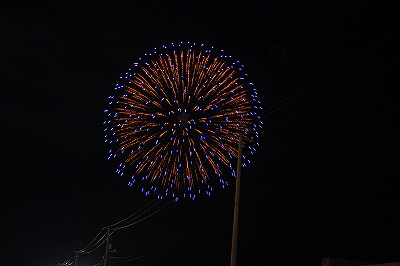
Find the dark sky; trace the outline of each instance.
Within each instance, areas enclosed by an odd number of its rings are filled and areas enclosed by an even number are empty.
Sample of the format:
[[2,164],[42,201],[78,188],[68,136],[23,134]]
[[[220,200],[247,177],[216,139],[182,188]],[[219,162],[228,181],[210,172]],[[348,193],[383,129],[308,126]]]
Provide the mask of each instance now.
[[[119,78],[136,60],[155,46],[181,41],[203,42],[223,49],[243,63],[257,90],[265,112],[263,117],[264,129],[260,135],[261,148],[248,168],[243,168],[238,247],[238,265],[319,265],[322,257],[335,257],[375,262],[399,261],[400,232],[398,214],[400,206],[399,75],[399,48],[398,10],[389,4],[362,5],[332,1],[319,1],[305,5],[297,1],[275,1],[254,5],[246,2],[159,5],[155,0],[140,4],[129,1],[70,1],[60,4],[50,2],[30,5],[4,4],[0,7],[0,59],[1,83],[0,102],[2,242],[1,265],[17,265],[48,266],[63,262],[90,243],[102,227],[115,223],[146,206],[152,199],[141,194],[138,187],[127,187],[127,180],[115,174],[115,162],[107,161],[108,146],[103,141],[103,121],[107,100]],[[115,264],[110,260],[110,265],[229,265],[233,211],[234,179],[228,188],[192,202],[183,200],[167,205],[168,201],[161,201],[153,210],[164,208],[137,224],[115,232],[110,239],[117,256],[146,255],[132,262]],[[94,265],[100,261],[104,245],[90,254],[80,254],[78,265]]]

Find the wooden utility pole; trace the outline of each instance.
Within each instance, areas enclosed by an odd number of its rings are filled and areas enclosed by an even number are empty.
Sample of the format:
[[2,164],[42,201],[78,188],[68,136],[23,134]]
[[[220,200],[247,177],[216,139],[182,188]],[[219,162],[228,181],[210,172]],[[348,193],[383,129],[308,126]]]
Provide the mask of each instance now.
[[[236,179],[235,197],[234,208],[234,214],[233,227],[232,236],[231,257],[230,266],[236,266],[237,243],[238,229],[239,208],[240,188],[241,169],[242,149],[243,133],[239,133],[238,154],[237,164]],[[245,140],[252,141],[252,139],[249,139],[245,138]]]
[[237,163],[236,180],[235,198],[234,207],[234,212],[233,227],[232,236],[231,257],[231,261],[230,266],[236,266],[237,241],[238,229],[239,206],[240,188],[241,165],[242,149],[242,141],[243,137],[242,133],[239,134],[238,155]]
[[107,259],[109,247],[109,243],[110,229],[112,228],[108,227],[106,228],[107,230],[107,234],[106,245],[104,259],[104,266],[106,266],[107,262]]
[[78,265],[77,264],[78,255],[79,251],[74,251],[75,255],[75,259],[74,266]]

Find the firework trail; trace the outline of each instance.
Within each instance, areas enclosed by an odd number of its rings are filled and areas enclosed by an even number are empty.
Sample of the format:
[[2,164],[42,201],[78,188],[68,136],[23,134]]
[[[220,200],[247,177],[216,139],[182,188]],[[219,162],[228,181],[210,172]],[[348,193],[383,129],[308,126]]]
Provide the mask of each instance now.
[[185,190],[184,196],[193,197],[202,191],[209,195],[212,190],[212,182],[215,178],[224,186],[228,183],[222,177],[223,170],[229,167],[234,177],[235,171],[233,166],[237,153],[237,139],[230,136],[241,132],[248,137],[254,137],[255,141],[245,144],[243,151],[244,166],[250,162],[246,157],[248,153],[255,153],[258,135],[257,129],[262,127],[256,112],[260,107],[256,91],[243,72],[243,65],[229,56],[223,55],[223,51],[216,52],[201,45],[179,43],[157,49],[141,58],[121,79],[123,83],[115,85],[115,96],[110,96],[109,109],[105,110],[107,116],[105,134],[105,141],[111,144],[108,158],[118,157],[120,162],[116,172],[120,175],[128,174],[132,176],[128,184],[132,185],[138,179],[145,181],[142,190],[146,195],[156,190],[160,198],[169,194],[177,200],[177,193],[172,192]]

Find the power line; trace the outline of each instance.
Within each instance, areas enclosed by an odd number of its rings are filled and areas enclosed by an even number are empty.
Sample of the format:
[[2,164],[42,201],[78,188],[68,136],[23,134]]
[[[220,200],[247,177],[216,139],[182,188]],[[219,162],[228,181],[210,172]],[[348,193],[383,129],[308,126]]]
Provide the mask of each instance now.
[[[347,60],[312,82],[296,92],[282,100],[276,104],[262,112],[258,115],[262,115],[260,118],[255,121],[256,122],[280,109],[316,88],[345,70],[359,61],[364,57],[376,51],[381,48],[383,44],[377,47],[373,50],[364,55],[360,55],[372,47],[377,44],[381,42],[389,36],[398,30],[398,27],[378,40],[374,42]],[[309,87],[316,82],[321,79],[343,66],[347,63],[359,56],[361,57],[360,58],[348,65],[343,68],[329,77],[328,77],[309,89],[305,91],[304,90]],[[261,114],[268,112],[268,113],[264,115]],[[282,103],[284,105],[279,106]],[[275,108],[276,106],[280,107]]]
[[129,224],[115,228],[115,230],[123,229],[129,227],[138,223],[142,221],[151,216],[160,211],[172,203],[175,200],[170,200],[167,204],[163,206],[151,213],[140,219],[134,220],[129,223]]
[[59,266],[70,266],[72,265],[74,261],[74,257],[71,257],[62,263],[56,264]]
[[322,101],[321,101],[306,109],[282,121],[260,132],[260,134],[269,130],[290,120],[314,108],[331,99],[354,87],[362,82],[363,82],[374,76],[379,73],[391,66],[399,62],[400,60],[400,59],[382,68],[374,73],[350,86],[338,92]]
[[323,177],[310,180],[293,184],[288,185],[274,188],[256,191],[252,192],[243,193],[240,195],[250,195],[268,192],[283,189],[289,188],[302,185],[308,184],[310,183],[325,180],[334,177],[351,173],[373,167],[391,162],[400,159],[400,157],[395,157],[397,158],[394,158],[377,163],[365,166],[350,170],[335,174]]
[[[261,113],[262,114],[268,112],[268,113],[259,118],[257,121],[275,112],[303,96],[350,67],[359,61],[364,57],[379,49],[382,45],[362,56],[350,64],[339,70],[344,65],[359,56],[363,53],[395,32],[399,28],[397,28],[352,57],[308,85]],[[146,215],[144,215],[161,202],[157,201],[154,205],[153,202],[157,199],[155,198],[137,211],[120,221],[111,225],[116,230],[127,228],[155,214],[171,204],[173,200],[170,201],[165,205]],[[306,184],[350,173],[372,167],[400,159],[400,157],[392,159],[355,169],[328,176],[294,184],[280,187],[252,192],[246,193],[242,193],[242,195],[249,195],[287,188]],[[400,60],[397,60],[363,79],[320,102],[265,130],[259,133],[267,131],[300,115],[314,108],[331,99],[348,90],[381,72],[387,68],[395,64]],[[108,257],[114,259],[132,258],[127,260],[116,262],[117,263],[132,261],[151,254],[156,250],[174,241],[192,230],[208,219],[222,209],[226,207],[227,204],[220,209],[204,219],[193,227],[174,238],[146,252],[140,253],[136,255],[127,257]],[[106,233],[99,237],[103,231],[104,227],[86,247],[79,251],[81,253],[91,253],[105,243],[105,237]],[[338,70],[330,76],[323,80],[319,83],[307,90],[304,90],[313,84],[332,73],[334,70]],[[72,265],[70,259],[60,265]],[[96,265],[100,265],[103,261],[103,260],[96,264]],[[149,208],[143,211],[147,206]],[[113,233],[112,231],[109,236]]]
[[112,263],[123,263],[133,261],[144,257],[152,254],[157,250],[163,247],[172,243],[195,229],[205,222],[210,219],[233,202],[233,200],[230,200],[217,210],[196,224],[182,233],[175,237],[151,249],[147,251],[134,255],[130,256],[118,257],[109,257],[110,259],[121,260],[119,261],[115,261]]
[[[153,198],[151,201],[137,211],[125,218],[120,221],[113,224],[108,227],[118,228],[119,224],[123,223],[123,222],[127,221],[133,217],[138,213],[141,211],[157,199],[158,198]],[[156,204],[149,208],[150,209],[155,206],[158,202]],[[133,219],[137,219],[135,218],[137,217],[133,218]],[[145,213],[147,211],[146,209]],[[130,223],[130,222],[131,221],[127,222]]]
[[80,250],[84,250],[88,249],[93,242],[96,241],[97,237],[100,235],[103,230],[102,228],[100,231],[94,238],[85,248],[84,248]]
[[[156,201],[156,203],[152,205],[149,205],[156,200],[157,200],[157,197],[156,197],[143,207],[131,215],[124,219],[119,222],[115,223],[108,227],[112,227],[115,229],[113,230],[118,230],[126,228],[131,226],[142,221],[160,211],[170,204],[171,204],[173,200],[171,200],[165,205],[145,216],[143,216],[147,213],[162,201],[160,200]],[[146,210],[142,211],[146,206],[147,207],[148,207]],[[115,226],[119,224],[121,224],[119,226]],[[140,213],[141,210],[142,212]]]
[[103,259],[101,260],[97,263],[93,266],[98,266],[102,265],[104,260]]
[[[101,230],[91,242],[84,248],[79,251],[82,253],[90,253],[97,249],[99,246],[100,245],[103,243],[107,233],[106,231],[100,238],[98,238],[101,233],[102,231],[103,233],[104,228],[101,229]],[[97,238],[97,242],[96,240]]]

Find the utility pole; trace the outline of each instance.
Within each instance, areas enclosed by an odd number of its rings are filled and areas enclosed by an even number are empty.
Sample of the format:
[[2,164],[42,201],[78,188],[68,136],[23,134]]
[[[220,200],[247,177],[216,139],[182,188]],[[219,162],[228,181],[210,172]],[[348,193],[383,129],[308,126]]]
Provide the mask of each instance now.
[[111,252],[114,253],[118,251],[115,249],[112,250],[112,244],[109,244],[110,230],[114,230],[113,229],[112,227],[105,227],[102,229],[107,229],[107,233],[106,246],[104,258],[104,266],[108,265],[107,264],[108,251],[109,252]]
[[74,266],[78,265],[77,264],[78,255],[79,251],[74,251],[75,255],[75,259]]
[[[236,266],[237,243],[238,228],[239,208],[240,187],[241,169],[242,149],[243,133],[239,133],[238,154],[237,164],[236,179],[235,197],[234,208],[234,214],[233,227],[232,236],[231,257],[230,266]],[[253,140],[251,139],[243,138],[246,140],[251,141]]]
[[109,247],[109,241],[110,231],[111,227],[106,227],[107,231],[107,234],[106,245],[104,259],[104,266],[106,266],[108,253]]

